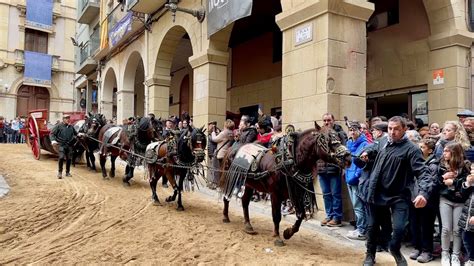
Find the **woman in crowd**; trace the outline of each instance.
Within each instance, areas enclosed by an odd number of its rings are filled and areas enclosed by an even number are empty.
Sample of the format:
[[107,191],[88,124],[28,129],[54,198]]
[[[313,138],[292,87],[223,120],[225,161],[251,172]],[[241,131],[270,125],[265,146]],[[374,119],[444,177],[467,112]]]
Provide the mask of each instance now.
[[[224,124],[224,128],[218,135],[214,130],[211,134],[211,140],[217,144],[217,148],[214,152],[214,156],[218,162],[218,169],[222,164],[223,158],[227,152],[228,148],[232,146],[234,138],[233,131],[235,125],[233,121],[229,119],[227,119]],[[218,184],[220,177],[221,172],[215,172],[214,180],[215,184]]]
[[[441,236],[442,256],[441,262],[442,266],[460,266],[461,238],[459,230],[458,223],[464,203],[464,199],[461,194],[462,183],[465,182],[470,170],[470,165],[469,161],[465,161],[464,149],[460,143],[452,142],[445,145],[439,166],[437,175],[439,186],[440,196],[441,194],[439,207],[441,216],[442,228]],[[451,236],[453,237],[453,251],[451,257],[449,252]]]
[[441,139],[437,143],[435,151],[435,155],[437,158],[441,158],[444,148],[448,143],[452,142],[456,142],[462,146],[463,150],[467,150],[471,146],[465,130],[463,126],[457,121],[446,121],[443,128],[442,135]]

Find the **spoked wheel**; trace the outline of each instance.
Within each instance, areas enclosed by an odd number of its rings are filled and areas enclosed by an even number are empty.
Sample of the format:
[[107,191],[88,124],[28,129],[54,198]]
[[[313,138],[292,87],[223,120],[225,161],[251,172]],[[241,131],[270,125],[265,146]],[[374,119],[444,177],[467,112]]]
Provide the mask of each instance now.
[[39,160],[40,158],[41,153],[40,148],[41,150],[40,143],[40,137],[38,125],[35,117],[31,116],[29,116],[28,120],[27,139],[27,143],[30,148],[31,148],[33,155],[36,160]]

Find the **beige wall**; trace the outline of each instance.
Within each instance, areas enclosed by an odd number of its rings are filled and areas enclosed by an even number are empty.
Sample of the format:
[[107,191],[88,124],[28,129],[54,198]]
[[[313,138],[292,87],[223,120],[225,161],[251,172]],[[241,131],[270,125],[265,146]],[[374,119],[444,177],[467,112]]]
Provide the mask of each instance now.
[[[74,36],[76,20],[76,0],[58,2],[54,1],[53,11],[54,15],[53,24],[53,33],[49,35],[48,46],[48,54],[59,57],[57,68],[60,70],[52,73],[52,85],[48,89],[50,93],[50,120],[57,120],[63,111],[70,111],[74,110],[73,100],[74,96],[74,89],[71,83],[74,79],[74,48],[69,38]],[[24,50],[25,18],[25,13],[20,11],[17,6],[26,6],[26,1],[22,0],[10,1],[0,0],[0,36],[7,36],[0,39],[0,80],[0,114],[10,118],[16,116],[16,93],[23,83],[24,70],[18,71],[15,67],[15,62],[17,62],[17,55],[14,50]],[[5,84],[8,84],[9,90],[5,93]]]
[[281,107],[281,77],[277,77],[268,79],[237,87],[235,87],[228,91],[228,104],[227,109],[232,112],[237,113],[239,112],[239,108],[244,107],[261,104],[263,108],[263,112],[266,114],[270,114],[272,108]]
[[429,22],[422,0],[400,0],[400,23],[392,26],[368,33],[367,44],[367,93],[371,93],[376,92],[399,88],[410,87],[427,84],[428,62],[430,51],[428,40],[430,33]]

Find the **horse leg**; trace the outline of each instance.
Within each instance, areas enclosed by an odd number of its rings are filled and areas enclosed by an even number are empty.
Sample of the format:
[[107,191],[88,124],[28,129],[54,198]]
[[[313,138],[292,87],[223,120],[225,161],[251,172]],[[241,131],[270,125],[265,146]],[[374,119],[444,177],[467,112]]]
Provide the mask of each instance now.
[[95,172],[96,171],[95,158],[94,153],[95,152],[91,151],[88,153],[88,157],[90,162],[90,170]]
[[182,196],[183,186],[184,180],[186,177],[187,170],[183,170],[185,171],[180,171],[180,177],[178,187],[178,200],[177,205],[178,203],[177,210],[180,211],[184,211],[184,208],[182,204]]
[[272,216],[274,225],[274,229],[273,236],[274,237],[276,238],[274,242],[275,246],[283,246],[285,245],[279,234],[279,226],[281,219],[281,207],[282,201],[280,196],[276,193],[272,193],[271,197],[272,211]]
[[[157,206],[161,206],[161,204],[158,198],[156,191],[156,189],[159,177],[157,178],[154,177],[156,176],[150,176],[150,186],[152,193],[152,199],[153,205]],[[154,175],[154,171],[150,170],[149,169],[149,174],[152,175]]]
[[107,178],[107,173],[105,168],[106,160],[106,156],[100,155],[100,164],[103,177],[103,178]]
[[122,179],[124,184],[129,185],[130,185],[129,181],[133,176],[134,167],[130,166],[127,163],[125,171],[125,175],[123,179]]
[[229,201],[225,198],[223,200],[224,204],[223,215],[224,217],[222,221],[224,222],[222,223],[230,223],[230,220],[228,214],[229,205]]
[[167,168],[165,173],[167,178],[173,189],[173,195],[166,198],[166,202],[171,202],[175,200],[178,193],[178,189],[179,189],[176,183],[176,181],[174,177],[173,173],[170,169],[169,171]]
[[111,155],[111,164],[110,175],[113,179],[115,176],[115,163],[117,156],[115,156]]
[[242,203],[244,218],[244,231],[249,234],[257,234],[257,233],[253,228],[250,222],[249,215],[249,207],[250,201],[254,191],[252,188],[246,186],[245,189],[244,195],[242,197]]
[[303,210],[299,210],[295,208],[296,212],[297,221],[295,223],[292,227],[289,227],[285,229],[283,235],[285,240],[286,239],[290,239],[293,235],[299,231],[299,229],[304,217],[305,217],[305,211],[303,207]]

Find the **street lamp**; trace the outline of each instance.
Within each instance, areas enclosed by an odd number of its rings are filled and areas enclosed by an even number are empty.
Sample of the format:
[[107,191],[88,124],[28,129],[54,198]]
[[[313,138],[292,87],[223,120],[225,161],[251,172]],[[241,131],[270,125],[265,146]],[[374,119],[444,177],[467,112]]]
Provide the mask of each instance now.
[[168,2],[169,3],[165,4],[165,8],[166,8],[172,12],[173,20],[175,23],[176,11],[179,11],[184,12],[190,14],[198,19],[198,20],[201,24],[205,17],[205,12],[204,8],[201,7],[200,9],[196,10],[189,9],[185,8],[182,8],[178,7],[178,0],[168,0]]

